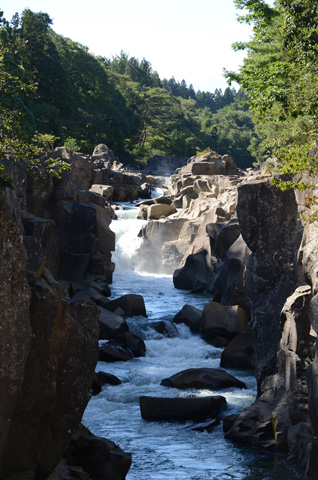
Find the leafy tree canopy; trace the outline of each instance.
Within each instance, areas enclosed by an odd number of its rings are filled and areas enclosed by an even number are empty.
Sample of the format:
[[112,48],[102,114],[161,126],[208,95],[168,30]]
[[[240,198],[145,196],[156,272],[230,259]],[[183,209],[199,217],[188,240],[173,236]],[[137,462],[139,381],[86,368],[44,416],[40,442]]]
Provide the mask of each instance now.
[[270,6],[263,0],[235,0],[235,5],[246,13],[239,20],[254,24],[252,40],[244,44],[234,44],[235,49],[246,48],[247,56],[238,73],[227,72],[228,79],[237,81],[248,95],[250,107],[254,113],[258,140],[250,146],[261,163],[269,155],[278,157],[280,164],[278,171],[289,175],[291,180],[283,182],[277,179],[276,182],[283,188],[295,187],[301,189],[309,187],[302,182],[294,182],[293,175],[297,173],[308,173],[312,176],[317,170],[317,159],[312,153],[317,144],[318,93],[318,3],[314,0],[276,0],[274,6]]

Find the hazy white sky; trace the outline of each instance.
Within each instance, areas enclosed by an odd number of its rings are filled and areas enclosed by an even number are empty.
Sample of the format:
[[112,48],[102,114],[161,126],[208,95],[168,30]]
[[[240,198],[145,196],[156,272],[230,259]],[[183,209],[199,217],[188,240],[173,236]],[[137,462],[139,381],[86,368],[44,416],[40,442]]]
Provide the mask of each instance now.
[[149,0],[2,0],[0,8],[4,13],[5,19],[10,20],[15,12],[21,13],[25,8],[29,8],[34,12],[44,12],[49,14],[53,21],[52,27],[55,32],[87,46],[92,53],[109,58],[118,54],[122,50],[139,59],[145,58],[159,74],[160,78],[174,78],[178,81],[185,80],[188,85],[192,83],[195,90],[213,91],[217,88],[227,88],[222,69],[236,70],[241,63],[244,55],[242,52],[232,52],[231,45],[234,41],[247,41],[252,30],[249,26],[239,24],[236,19],[237,12],[232,0]]

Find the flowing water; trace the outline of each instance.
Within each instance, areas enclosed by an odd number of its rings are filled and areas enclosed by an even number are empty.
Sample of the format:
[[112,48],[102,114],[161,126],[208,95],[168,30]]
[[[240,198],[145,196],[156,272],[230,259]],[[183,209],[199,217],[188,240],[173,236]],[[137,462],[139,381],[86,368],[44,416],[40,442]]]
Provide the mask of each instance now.
[[116,251],[113,257],[116,265],[112,288],[112,299],[131,292],[144,296],[148,318],[136,317],[128,320],[130,329],[144,339],[147,351],[146,356],[126,362],[107,363],[99,362],[96,370],[115,374],[123,383],[117,386],[104,386],[102,392],[91,399],[85,412],[83,422],[96,435],[108,438],[116,443],[125,451],[132,453],[132,465],[126,480],[214,480],[245,479],[254,480],[277,479],[301,479],[305,477],[286,464],[283,457],[246,447],[239,446],[225,439],[222,429],[222,422],[210,433],[191,430],[192,422],[152,422],[141,419],[138,398],[142,395],[171,397],[189,395],[203,396],[216,394],[226,396],[227,408],[223,415],[237,413],[244,407],[252,403],[256,393],[255,379],[250,372],[227,370],[232,374],[247,384],[246,391],[234,388],[215,392],[204,390],[183,391],[160,386],[160,380],[187,368],[206,367],[219,368],[221,350],[209,345],[183,325],[177,326],[177,336],[167,339],[153,329],[153,324],[160,320],[171,321],[175,314],[187,303],[202,309],[205,303],[211,301],[209,295],[192,293],[174,289],[171,276],[142,274],[138,269],[138,257],[134,255],[141,240],[137,235],[144,222],[136,219],[136,209],[131,207],[119,213],[119,218],[110,225],[116,234],[117,242]]

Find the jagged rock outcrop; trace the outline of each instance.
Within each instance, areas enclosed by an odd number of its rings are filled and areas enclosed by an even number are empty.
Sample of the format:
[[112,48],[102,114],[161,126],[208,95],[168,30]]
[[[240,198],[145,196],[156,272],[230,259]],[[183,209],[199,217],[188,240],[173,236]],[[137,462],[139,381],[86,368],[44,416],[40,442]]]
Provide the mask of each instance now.
[[[182,210],[174,214],[170,215],[168,219],[162,219],[148,222],[141,234],[145,240],[141,246],[140,257],[150,258],[158,271],[162,271],[166,273],[171,273],[178,268],[183,267],[187,257],[191,254],[196,254],[200,249],[210,250],[210,244],[206,229],[207,225],[218,222],[222,224],[232,218],[235,212],[236,198],[236,185],[242,182],[244,178],[244,174],[238,170],[232,158],[227,156],[221,157],[213,152],[204,156],[191,158],[185,166],[176,170],[174,174],[168,178],[164,185],[165,197],[170,198],[173,206]],[[205,164],[209,165],[209,169],[199,174],[193,173],[194,168],[203,168]],[[140,215],[142,218],[145,207],[141,206],[142,211]],[[214,269],[209,264],[210,270]]]
[[30,351],[32,336],[29,311],[30,297],[31,293],[26,278],[25,270],[27,262],[27,256],[23,244],[23,238],[12,216],[4,194],[0,192],[0,280],[1,284],[0,293],[1,322],[0,351],[0,388],[1,392],[0,413],[0,465],[3,464],[6,447],[11,427],[11,420],[15,413],[22,391],[25,365]]
[[[44,178],[44,185],[40,190],[32,178],[22,183],[25,173],[22,167],[13,165],[12,171],[16,184],[16,190],[0,194],[0,271],[1,291],[0,296],[2,344],[1,348],[0,381],[1,392],[0,405],[1,438],[0,443],[0,477],[8,479],[46,479],[67,451],[74,434],[77,430],[89,398],[98,352],[100,305],[106,304],[112,270],[111,252],[114,248],[114,235],[109,228],[110,220],[110,211],[104,197],[88,190],[101,172],[96,172],[97,163],[101,167],[101,159],[70,153],[64,148],[58,148],[51,156],[61,158],[71,165],[59,181]],[[103,176],[111,167],[102,158]],[[104,463],[101,472],[111,468]],[[127,472],[123,473],[115,478],[124,478]],[[88,473],[82,473],[86,479]]]
[[315,339],[310,333],[310,325],[308,311],[311,294],[310,286],[297,287],[295,292],[287,299],[280,317],[280,324],[281,338],[278,347],[276,368],[272,375],[266,375],[261,386],[261,393],[253,404],[245,409],[234,421],[225,437],[241,442],[289,454],[291,460],[305,469],[308,458],[310,445],[313,439],[312,427],[308,413],[308,392],[306,380],[306,364],[312,358],[312,349]]
[[297,257],[302,235],[302,227],[299,217],[294,191],[282,191],[277,188],[269,181],[257,181],[243,184],[238,188],[238,196],[237,213],[243,238],[252,253],[247,259],[245,277],[245,293],[251,308],[253,322],[257,338],[256,376],[259,388],[263,379],[274,372],[276,364],[276,356],[281,334],[279,324],[280,313],[288,296],[292,294],[297,285]]
[[1,268],[5,268],[0,277],[6,280],[7,286],[3,285],[1,303],[3,313],[1,321],[3,345],[1,349],[1,420],[4,421],[1,438],[1,478],[12,478],[18,473],[28,477],[47,478],[60,459],[80,421],[89,397],[88,393],[92,380],[92,374],[98,357],[98,320],[99,312],[94,304],[74,304],[68,308],[64,290],[59,283],[55,281],[47,269],[39,271],[28,288],[25,271],[27,257],[22,242],[22,237],[13,221],[2,195],[1,202],[1,237]]
[[[243,238],[252,252],[246,263],[245,283],[246,293],[251,309],[253,330],[256,337],[256,375],[258,383],[258,399],[239,415],[227,429],[226,437],[241,442],[289,454],[289,458],[305,470],[309,458],[308,472],[313,472],[315,449],[315,379],[315,358],[312,363],[315,338],[312,328],[315,322],[310,317],[310,307],[312,296],[312,285],[297,286],[297,281],[307,279],[313,285],[315,281],[315,269],[308,244],[303,240],[300,259],[298,254],[303,228],[299,221],[296,201],[293,192],[281,192],[267,182],[256,182],[240,186],[237,212]],[[308,272],[313,272],[312,280]],[[306,366],[312,362],[308,371]],[[297,272],[298,264],[302,268]],[[308,239],[308,233],[303,237]]]

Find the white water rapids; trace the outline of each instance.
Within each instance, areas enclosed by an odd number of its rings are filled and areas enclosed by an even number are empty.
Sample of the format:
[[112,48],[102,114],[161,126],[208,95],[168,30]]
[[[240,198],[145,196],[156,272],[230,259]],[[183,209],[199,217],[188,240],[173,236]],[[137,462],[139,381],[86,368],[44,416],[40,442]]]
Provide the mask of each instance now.
[[134,255],[141,239],[136,236],[144,222],[136,219],[136,207],[119,212],[119,219],[112,222],[111,227],[116,234],[117,244],[114,259],[116,267],[111,287],[113,299],[130,292],[144,296],[148,318],[136,317],[128,320],[130,329],[146,341],[146,356],[126,362],[107,363],[99,362],[95,371],[104,371],[115,375],[122,381],[122,385],[114,386],[106,385],[98,396],[92,397],[84,414],[83,423],[96,435],[108,438],[116,443],[125,451],[132,453],[132,465],[126,480],[218,480],[241,479],[258,480],[287,478],[291,480],[304,478],[284,463],[284,458],[250,448],[238,446],[225,439],[221,422],[211,433],[194,431],[189,428],[193,423],[163,422],[152,422],[141,419],[138,399],[142,395],[160,396],[209,395],[224,395],[228,404],[224,415],[236,413],[253,401],[256,393],[255,380],[250,372],[227,370],[248,385],[247,391],[234,388],[215,392],[204,390],[186,392],[161,386],[160,380],[187,368],[204,367],[219,368],[221,350],[209,345],[183,325],[178,326],[178,337],[166,339],[150,326],[156,320],[171,320],[186,303],[202,309],[204,304],[212,300],[209,295],[191,293],[174,288],[171,276],[148,275],[138,272],[138,259]]

